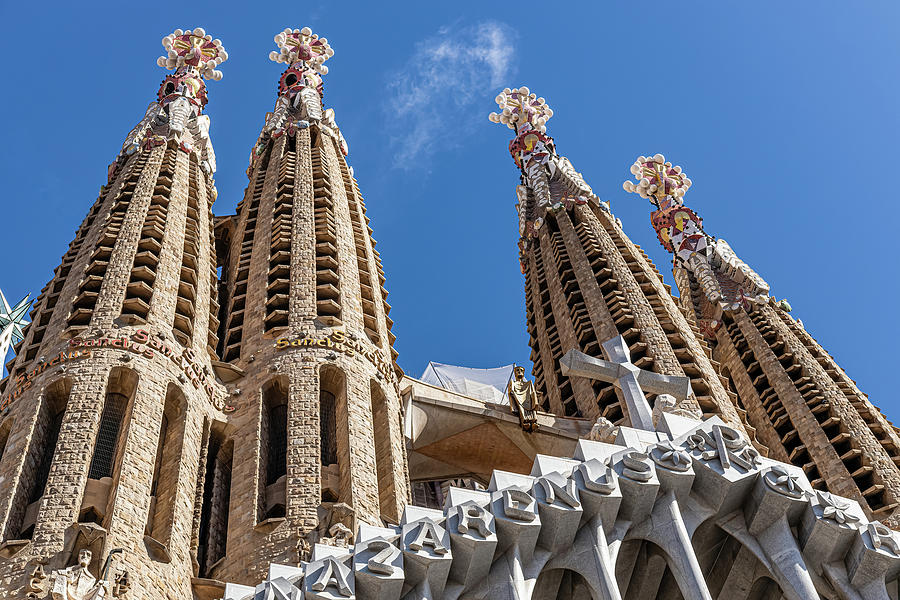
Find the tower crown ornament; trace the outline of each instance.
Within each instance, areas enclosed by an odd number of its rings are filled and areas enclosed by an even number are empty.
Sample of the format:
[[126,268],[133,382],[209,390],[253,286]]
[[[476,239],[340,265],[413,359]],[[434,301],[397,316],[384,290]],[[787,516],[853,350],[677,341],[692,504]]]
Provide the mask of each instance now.
[[637,184],[627,181],[622,184],[625,191],[639,194],[643,198],[649,199],[658,206],[661,201],[670,196],[677,198],[683,197],[692,184],[691,180],[684,174],[680,166],[673,166],[671,162],[667,162],[661,153],[651,157],[640,156],[631,167],[630,171],[638,181]]
[[538,97],[525,86],[515,89],[506,88],[494,99],[501,110],[501,113],[491,112],[488,119],[495,123],[502,123],[511,129],[516,130],[520,127],[527,125],[531,128],[536,129],[542,133],[546,133],[546,122],[553,116],[553,112],[543,97]]
[[274,40],[280,51],[271,51],[268,58],[277,63],[285,63],[289,66],[281,75],[278,87],[278,99],[276,106],[263,131],[263,135],[257,145],[257,150],[263,147],[264,138],[269,135],[279,135],[282,130],[294,131],[297,127],[304,128],[312,122],[330,125],[329,130],[341,139],[342,150],[346,156],[348,150],[345,142],[331,119],[327,118],[323,110],[322,101],[324,94],[322,76],[328,73],[328,69],[323,63],[335,54],[325,37],[321,38],[308,27],[300,29],[286,29],[275,36]]
[[301,29],[292,29],[288,28],[274,37],[274,40],[281,52],[272,51],[269,56],[272,61],[296,66],[297,62],[323,75],[328,74],[328,67],[322,64],[335,54],[326,38],[319,38],[308,26]]
[[[204,171],[215,173],[215,158],[209,139],[209,117],[201,114],[208,101],[205,79],[222,80],[222,72],[215,68],[227,60],[228,55],[219,39],[213,39],[202,27],[184,31],[179,28],[161,40],[167,54],[157,58],[157,65],[175,72],[166,75],[159,88],[156,101],[150,104],[143,119],[129,133],[117,158],[109,167],[108,180],[112,181],[127,158],[140,150],[163,144],[169,139],[176,139],[182,146],[182,150],[189,152],[195,147],[199,150]],[[189,139],[184,139],[185,131],[190,131]]]
[[537,238],[547,211],[571,210],[574,206],[586,204],[593,199],[599,206],[600,202],[580,173],[576,171],[568,159],[557,154],[553,139],[546,132],[546,123],[553,116],[553,112],[544,98],[532,93],[528,87],[523,86],[516,89],[505,88],[495,99],[502,112],[491,112],[488,117],[493,123],[502,123],[515,132],[515,137],[509,144],[509,152],[522,174],[522,184],[516,188],[520,241],[520,260],[531,239]]
[[157,65],[172,70],[177,70],[183,68],[194,68],[202,78],[218,81],[222,79],[222,73],[215,68],[227,60],[228,55],[220,39],[214,39],[202,28],[198,27],[193,30],[185,31],[178,29],[162,39],[162,43],[168,54],[157,58]]
[[702,228],[702,219],[690,209],[684,206],[681,200],[692,184],[691,180],[684,174],[681,167],[666,161],[662,153],[651,157],[640,156],[629,169],[637,180],[637,184],[627,181],[623,183],[623,189],[650,200],[658,209],[651,214],[651,222],[656,232],[661,245],[667,250],[686,261],[695,253],[706,250],[707,237]]

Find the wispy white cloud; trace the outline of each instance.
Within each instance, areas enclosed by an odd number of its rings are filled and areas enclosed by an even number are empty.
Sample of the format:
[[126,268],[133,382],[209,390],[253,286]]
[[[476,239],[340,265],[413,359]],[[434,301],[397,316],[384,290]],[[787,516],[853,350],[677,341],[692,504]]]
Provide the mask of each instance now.
[[497,88],[510,85],[509,79],[513,73],[513,58],[515,50],[515,31],[504,23],[489,21],[462,27],[443,27],[433,36],[417,44],[413,56],[397,71],[391,74],[384,108],[391,123],[395,166],[406,170],[428,165],[438,147],[445,148],[460,143],[464,133],[483,118]]

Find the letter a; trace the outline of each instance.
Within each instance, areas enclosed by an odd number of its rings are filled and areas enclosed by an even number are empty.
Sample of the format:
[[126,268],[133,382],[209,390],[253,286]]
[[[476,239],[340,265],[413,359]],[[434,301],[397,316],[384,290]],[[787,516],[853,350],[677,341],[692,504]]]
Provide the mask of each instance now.
[[418,551],[422,550],[425,546],[431,546],[436,554],[443,555],[447,553],[448,549],[440,543],[435,524],[430,519],[424,519],[419,525],[416,537],[408,546],[413,550]]

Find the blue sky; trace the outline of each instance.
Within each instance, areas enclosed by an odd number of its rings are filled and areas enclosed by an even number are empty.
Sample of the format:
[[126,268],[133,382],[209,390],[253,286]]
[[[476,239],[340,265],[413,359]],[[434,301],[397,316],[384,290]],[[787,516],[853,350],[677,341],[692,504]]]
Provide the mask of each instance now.
[[310,26],[336,49],[325,82],[325,98],[350,143],[350,161],[363,189],[387,275],[401,367],[418,377],[429,360],[476,367],[528,362],[522,280],[516,259],[515,168],[506,150],[510,130],[486,120],[500,88],[525,84],[546,98],[556,113],[547,126],[557,145],[623,222],[627,234],[646,249],[670,282],[669,257],[658,245],[648,221],[649,204],[620,188],[636,156],[660,152],[683,167],[694,183],[685,201],[703,217],[707,232],[723,238],[770,283],[774,296],[789,298],[795,314],[889,417],[900,414],[892,379],[900,328],[893,199],[897,160],[900,39],[896,35],[900,6],[897,2],[713,2],[647,3],[518,3],[185,3],[164,5],[2,2],[0,48],[8,63],[2,99],[3,259],[0,263],[0,286],[11,301],[43,288],[104,181],[107,166],[155,93],[165,72],[154,63],[163,50],[159,40],[174,29],[201,26],[224,42],[230,56],[221,82],[209,83],[211,133],[218,160],[216,214],[231,213],[242,195],[249,152],[273,102],[281,66],[267,60],[274,35],[286,27]]

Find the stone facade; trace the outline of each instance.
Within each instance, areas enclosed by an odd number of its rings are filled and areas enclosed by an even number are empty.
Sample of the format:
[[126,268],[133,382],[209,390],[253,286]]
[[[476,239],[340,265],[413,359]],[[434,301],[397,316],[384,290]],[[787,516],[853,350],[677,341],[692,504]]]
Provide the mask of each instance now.
[[[758,439],[770,449],[772,456],[801,467],[817,489],[825,489],[858,501],[869,516],[895,527],[899,524],[900,478],[900,437],[894,427],[798,321],[787,312],[785,304],[772,301],[764,305],[721,313],[721,323],[710,342],[726,376],[737,394],[740,406],[747,410],[749,422],[756,428]],[[691,310],[709,313],[710,309],[687,271],[676,268],[676,276],[689,291],[694,283],[694,293],[682,295]]]
[[[345,157],[347,147],[330,111],[323,111],[318,89],[309,105],[309,86],[301,86],[305,104],[282,109],[287,90],[259,139],[246,196],[235,216],[213,219],[215,159],[209,142],[203,62],[189,69],[193,42],[213,44],[197,31],[174,33],[169,47],[185,51],[142,122],[130,134],[105,186],[52,279],[34,305],[33,322],[3,383],[2,456],[0,463],[0,595],[46,594],[47,579],[34,576],[72,565],[83,547],[93,551],[92,572],[96,575],[112,549],[123,548],[111,567],[130,576],[130,598],[179,598],[222,596],[218,578],[257,581],[270,561],[298,561],[308,556],[310,545],[362,520],[369,523],[397,523],[409,494],[400,416],[399,383],[383,272],[359,189]],[[295,60],[289,70],[307,69]]]
[[203,92],[202,102],[186,102],[185,92],[168,78],[140,127],[142,133],[134,148],[128,144],[110,168],[110,177],[55,274],[34,305],[31,325],[5,380],[1,430],[9,431],[0,460],[0,596],[14,598],[46,593],[46,578],[34,577],[37,564],[44,573],[77,563],[80,549],[93,551],[92,571],[97,574],[112,549],[125,549],[112,561],[110,574],[125,572],[141,583],[135,598],[190,598],[190,573],[197,552],[194,511],[201,452],[211,422],[224,419],[226,389],[214,376],[214,333],[217,327],[216,260],[213,244],[214,158],[208,137],[208,118],[201,114],[206,88],[198,73],[177,72]]
[[[358,520],[368,523],[397,522],[408,499],[408,479],[400,421],[399,370],[395,365],[385,279],[359,188],[345,157],[346,146],[331,113],[322,109],[320,91],[308,86],[298,92],[283,83],[282,93],[257,142],[248,172],[250,183],[236,215],[219,221],[219,244],[224,248],[222,280],[223,313],[220,349],[222,356],[244,374],[231,387],[237,409],[228,422],[228,439],[235,441],[226,550],[219,563],[200,567],[203,578],[254,582],[263,576],[270,562],[294,562],[308,558],[309,549],[322,535],[329,511],[353,510],[340,521],[353,530]],[[311,67],[298,69],[295,62],[283,80],[297,69],[299,78],[314,76]],[[281,443],[286,449],[277,466],[270,453]],[[287,102],[296,91],[297,106]],[[277,468],[277,477],[266,470]]]
[[[491,117],[517,130],[510,148],[524,181],[517,189],[527,318],[536,383],[544,399],[527,432],[503,406],[441,393],[406,378],[397,366],[382,265],[335,113],[322,105],[323,64],[334,52],[306,27],[279,33],[271,59],[288,65],[279,82],[279,96],[253,148],[246,192],[235,215],[213,217],[215,157],[209,135],[205,80],[222,78],[216,67],[228,57],[220,43],[200,29],[167,35],[159,64],[173,70],[110,168],[108,180],[31,313],[31,323],[0,386],[0,597],[58,598],[73,577],[108,597],[137,599],[398,598],[775,598],[896,599],[900,557],[898,518],[900,436],[824,350],[748,270],[722,241],[711,260],[676,263],[675,279],[683,294],[676,300],[649,259],[546,135],[547,105],[523,87],[498,96],[504,114]],[[715,268],[755,282],[752,302],[710,301]],[[614,368],[649,371],[659,397],[630,389],[630,417],[617,377],[576,377]],[[440,511],[410,505],[410,479],[432,482],[445,502]],[[690,182],[659,155],[635,166],[670,174],[686,189]],[[594,361],[619,335],[617,366]],[[643,180],[631,188],[646,197],[653,191]],[[659,210],[682,209],[674,200]]]

